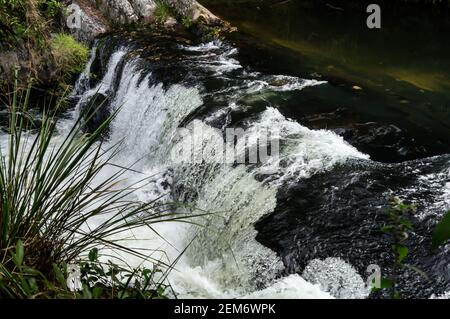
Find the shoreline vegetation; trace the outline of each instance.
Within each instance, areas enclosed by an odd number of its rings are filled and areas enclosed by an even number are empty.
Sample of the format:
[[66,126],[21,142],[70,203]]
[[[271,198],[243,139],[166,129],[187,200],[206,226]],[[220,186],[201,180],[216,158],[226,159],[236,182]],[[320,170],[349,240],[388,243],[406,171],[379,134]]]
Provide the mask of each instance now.
[[64,8],[63,3],[55,0],[48,1],[38,0],[0,0],[0,7],[1,34],[0,47],[1,87],[7,85],[12,86],[16,76],[15,71],[18,67],[19,87],[26,88],[28,79],[33,78],[36,86],[41,86],[44,90],[72,82],[79,74],[87,60],[88,52],[87,46],[78,42],[69,34],[65,31],[61,22]]
[[[106,166],[118,166],[112,163],[119,145],[106,146],[101,141],[116,113],[112,115],[93,132],[85,133],[83,123],[90,120],[82,115],[75,121],[67,134],[55,141],[58,119],[55,111],[49,110],[43,112],[40,126],[36,132],[30,131],[31,117],[27,115],[30,105],[30,85],[27,90],[20,93],[16,89],[9,105],[9,139],[6,148],[0,152],[0,298],[161,298],[172,293],[165,279],[175,264],[153,256],[153,251],[133,250],[123,244],[132,229],[145,228],[152,232],[152,225],[163,222],[189,222],[190,218],[206,215],[202,214],[187,215],[175,212],[171,204],[159,204],[157,200],[149,202],[130,200],[130,196],[150,182],[147,177],[128,186],[121,186],[120,182],[127,170],[133,168],[119,167],[114,173],[102,178],[97,177]],[[127,265],[125,256],[132,256],[142,261],[142,267],[132,268]],[[74,286],[71,290],[68,284],[71,279]],[[75,267],[75,277],[69,270]],[[96,185],[91,182],[96,178]]]
[[[66,107],[67,95],[76,78],[82,71],[89,57],[88,43],[71,34],[64,24],[66,2],[54,0],[0,0],[1,36],[0,54],[2,105],[8,109],[9,125],[8,132],[10,136],[7,147],[0,152],[0,257],[0,298],[120,298],[147,299],[162,298],[175,295],[166,279],[178,259],[171,263],[150,257],[152,253],[129,249],[121,243],[131,228],[146,227],[153,231],[152,224],[164,222],[189,222],[190,218],[204,215],[185,216],[172,211],[170,203],[161,208],[157,202],[143,203],[126,199],[145,184],[146,179],[124,188],[117,186],[122,176],[129,168],[122,168],[95,187],[90,184],[103,168],[112,164],[116,145],[105,150],[101,141],[114,117],[114,113],[93,132],[86,133],[82,123],[90,122],[86,115],[81,115],[61,144],[54,144],[59,112]],[[211,24],[200,15],[196,21],[178,11],[168,2],[158,1],[152,26],[159,28],[182,28],[201,37],[217,37],[226,29],[218,20]],[[126,254],[142,259],[142,267],[134,268],[128,266],[125,258],[118,256]],[[28,110],[35,108],[39,103],[43,118],[36,124],[28,114]],[[137,24],[113,26],[117,31],[138,28]],[[87,223],[91,220],[103,220],[96,228],[87,230]],[[108,256],[107,251],[121,253],[117,256]],[[70,277],[75,264],[77,277]],[[100,107],[103,103],[96,101],[94,107]],[[86,112],[93,117],[96,110]]]
[[[148,0],[148,6],[153,6],[151,13],[118,11],[103,1],[77,0],[73,1],[57,0],[0,0],[0,93],[10,92],[13,85],[15,68],[19,67],[19,87],[25,89],[30,78],[34,78],[34,89],[61,97],[68,90],[88,59],[88,44],[98,35],[115,30],[157,26],[168,28],[180,27],[192,33],[200,39],[216,38],[237,30],[230,24],[216,16],[196,1],[190,0]],[[81,30],[69,29],[65,23],[72,12],[66,10],[71,3],[81,7]],[[450,0],[397,0],[398,6],[420,5],[436,7],[443,6],[450,6]],[[208,7],[227,2],[223,0],[205,0],[200,2]],[[352,2],[347,0],[328,1],[334,7],[341,5],[352,6]],[[265,0],[265,2],[275,5],[283,5],[288,1]],[[241,0],[242,4],[249,1]]]
[[[0,0],[0,93],[10,92],[15,79],[15,72],[18,68],[18,89],[26,89],[28,81],[32,78],[34,82],[33,90],[42,91],[61,97],[69,90],[86,63],[88,58],[88,47],[94,38],[102,33],[123,30],[135,30],[141,28],[155,27],[169,29],[178,28],[187,30],[200,39],[204,39],[220,37],[225,32],[234,31],[231,26],[215,16],[195,1],[189,0],[177,1],[165,0],[147,1],[154,6],[151,17],[139,20],[123,18],[123,14],[120,10],[117,17],[107,6],[101,4],[95,5],[83,0],[73,2],[61,0]],[[70,4],[78,5],[81,22],[80,29],[69,29],[66,22],[75,12],[68,10]]]

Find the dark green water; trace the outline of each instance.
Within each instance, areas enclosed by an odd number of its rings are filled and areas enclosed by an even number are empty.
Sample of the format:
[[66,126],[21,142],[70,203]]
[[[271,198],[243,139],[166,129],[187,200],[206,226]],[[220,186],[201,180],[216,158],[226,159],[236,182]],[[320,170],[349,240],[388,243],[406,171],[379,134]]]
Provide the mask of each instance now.
[[377,30],[368,28],[366,24],[368,1],[316,1],[300,0],[278,1],[210,1],[202,1],[215,13],[238,27],[239,31],[232,36],[241,50],[241,58],[248,63],[270,71],[326,80],[329,84],[313,90],[305,90],[281,101],[274,97],[274,101],[284,113],[310,127],[335,129],[361,150],[369,153],[374,159],[382,161],[400,161],[450,152],[450,11],[447,6],[420,5],[395,1],[380,1],[382,28]]

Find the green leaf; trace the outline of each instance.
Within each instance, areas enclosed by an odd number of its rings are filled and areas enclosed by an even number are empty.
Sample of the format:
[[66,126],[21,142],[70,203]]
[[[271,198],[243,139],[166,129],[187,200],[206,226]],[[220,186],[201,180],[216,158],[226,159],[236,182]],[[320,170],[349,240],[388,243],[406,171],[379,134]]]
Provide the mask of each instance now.
[[163,296],[165,292],[165,287],[164,287],[161,285],[160,284],[157,288],[157,291],[158,295]]
[[101,296],[103,292],[103,289],[100,287],[94,287],[92,291],[92,295],[93,299],[99,299]]
[[380,284],[380,288],[384,289],[391,288],[394,286],[394,281],[390,279],[385,278],[381,278]]
[[122,291],[120,291],[119,294],[119,298],[121,299],[125,299],[129,298],[129,294],[128,291],[124,290]]
[[411,222],[409,220],[405,219],[401,219],[400,222],[400,224],[407,228],[409,230],[413,230],[413,226]]
[[89,289],[89,287],[85,284],[83,284],[83,288],[82,297],[84,299],[92,299],[92,294]]
[[399,245],[397,246],[396,247],[396,251],[398,258],[397,262],[402,263],[404,259],[405,259],[408,254],[409,251],[407,247]]
[[67,288],[66,280],[63,273],[60,268],[59,268],[57,264],[53,263],[53,271],[58,282],[64,290],[65,289]]
[[98,257],[98,250],[97,248],[93,248],[89,253],[88,257],[91,262],[93,262],[97,261]]
[[32,293],[36,293],[38,291],[38,287],[37,283],[36,278],[32,277],[28,279],[28,282],[31,294]]
[[389,226],[385,226],[381,227],[381,231],[385,233],[389,233],[388,234],[392,232],[394,229],[394,227],[390,225]]
[[445,214],[445,215],[442,220],[438,223],[434,231],[432,238],[432,248],[435,249],[442,244],[446,243],[450,238],[450,211]]
[[19,267],[22,265],[24,257],[24,246],[22,240],[19,239],[16,245],[16,251],[14,257],[14,261],[17,267]]

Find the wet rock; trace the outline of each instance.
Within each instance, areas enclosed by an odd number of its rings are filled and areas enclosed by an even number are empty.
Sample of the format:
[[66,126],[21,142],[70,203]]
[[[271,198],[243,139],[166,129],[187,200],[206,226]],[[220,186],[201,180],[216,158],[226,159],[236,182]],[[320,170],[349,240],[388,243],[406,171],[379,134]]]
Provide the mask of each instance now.
[[[401,164],[379,164],[371,162],[355,162],[336,167],[334,170],[311,177],[280,191],[277,197],[277,207],[273,213],[259,221],[256,225],[258,232],[256,240],[279,253],[286,267],[286,273],[302,273],[313,259],[340,258],[354,267],[363,278],[367,276],[366,272],[368,265],[375,264],[380,266],[383,277],[395,277],[398,284],[400,293],[405,297],[429,298],[433,293],[440,294],[450,289],[450,272],[447,266],[450,259],[450,250],[442,248],[435,252],[430,249],[432,232],[442,213],[448,208],[441,197],[450,178],[447,171],[449,155],[430,159],[408,162]],[[418,212],[410,218],[414,228],[406,243],[410,251],[405,263],[416,266],[429,276],[429,281],[415,271],[406,268],[400,269],[397,277],[393,272],[394,257],[392,251],[392,238],[381,231],[381,227],[388,221],[388,199],[394,195],[399,196],[405,200],[417,204]],[[389,291],[371,297],[389,297]]]
[[407,131],[391,124],[383,124],[372,122],[367,123],[359,123],[350,125],[347,127],[338,127],[331,130],[344,137],[345,140],[362,152],[370,155],[373,160],[384,162],[398,162],[431,156],[437,153],[445,153],[445,146],[440,144],[439,141],[429,139],[428,143],[418,140]]
[[82,107],[82,112],[85,122],[85,131],[91,133],[95,131],[105,120],[107,120],[111,113],[109,106],[110,102],[110,98],[107,94],[97,93],[88,100]]

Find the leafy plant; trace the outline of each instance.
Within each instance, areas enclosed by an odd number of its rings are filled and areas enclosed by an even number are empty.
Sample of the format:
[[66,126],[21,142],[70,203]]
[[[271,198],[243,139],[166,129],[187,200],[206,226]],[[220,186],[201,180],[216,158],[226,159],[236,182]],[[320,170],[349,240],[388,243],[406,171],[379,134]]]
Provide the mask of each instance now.
[[156,22],[161,23],[165,22],[168,18],[172,16],[174,17],[175,13],[173,8],[170,4],[165,1],[159,1],[156,3],[156,7],[154,13],[154,14],[156,21]]
[[54,58],[56,70],[59,73],[57,77],[58,79],[68,81],[73,76],[79,74],[83,69],[89,55],[88,47],[75,40],[71,35],[60,33],[53,37],[50,42],[51,51]]
[[[151,258],[151,252],[134,250],[123,245],[122,240],[128,236],[130,230],[143,227],[152,232],[154,223],[173,221],[187,222],[190,216],[168,211],[166,206],[160,207],[157,202],[142,202],[129,199],[131,195],[150,181],[146,178],[128,186],[119,186],[123,176],[130,168],[116,166],[112,161],[117,153],[117,145],[105,146],[101,139],[114,117],[116,112],[89,135],[83,131],[84,116],[77,119],[69,132],[55,141],[58,120],[55,115],[56,111],[43,111],[40,128],[35,132],[28,129],[31,120],[28,111],[31,84],[22,96],[15,90],[9,105],[9,139],[6,147],[0,148],[0,296],[12,298],[27,298],[52,295],[56,291],[67,291],[60,284],[55,286],[55,278],[62,278],[55,274],[55,269],[60,269],[68,263],[77,263],[87,252],[100,247],[135,256],[169,272],[173,265]],[[101,179],[99,173],[113,164],[118,170]],[[144,277],[149,274],[146,269],[133,271],[133,276],[139,275]],[[97,262],[95,256],[90,255],[90,262]],[[118,283],[112,280],[111,287],[117,287]],[[119,268],[119,272],[124,272],[126,268]],[[90,268],[84,263],[84,269]]]
[[447,242],[450,238],[450,211],[446,213],[442,219],[437,225],[434,231],[432,239],[432,248],[434,249]]
[[187,16],[186,16],[184,17],[183,17],[181,21],[184,27],[188,29],[192,27],[195,24],[191,17]]
[[148,268],[145,267],[135,268],[121,266],[109,260],[107,263],[99,261],[98,249],[94,248],[90,251],[88,260],[81,262],[81,274],[80,278],[83,288],[83,292],[84,296],[90,299],[107,298],[130,299],[146,299],[163,298],[169,285],[157,281],[164,276],[164,271],[158,267]]
[[62,13],[62,8],[63,10],[64,5],[62,1],[54,0],[46,0],[41,3],[42,10],[45,12],[45,16],[49,19],[55,19],[59,17]]
[[[58,85],[71,78],[74,73],[78,72],[79,66],[84,64],[86,54],[81,45],[68,35],[59,34],[63,28],[61,16],[65,5],[62,0],[0,0],[0,50],[12,50],[21,57],[20,61],[16,62],[21,69],[20,76],[21,86],[26,87],[27,78],[33,77],[45,86],[50,86]],[[13,68],[0,64],[0,69],[4,69],[0,76],[0,81],[10,87],[14,81],[14,72],[4,72]],[[53,69],[55,72],[46,72]],[[55,38],[51,36],[57,34]]]
[[[409,253],[409,249],[405,243],[409,236],[409,232],[413,231],[413,227],[410,218],[412,214],[416,212],[416,207],[411,204],[406,204],[396,196],[390,200],[391,207],[388,211],[388,223],[381,228],[381,231],[390,236],[392,241],[392,250],[394,257],[393,273],[395,278],[400,268],[408,268],[417,272],[427,278],[426,274],[416,267],[405,263],[405,261]],[[396,285],[395,279],[383,278],[380,289],[393,289],[392,298],[401,298],[400,293],[395,289]]]

